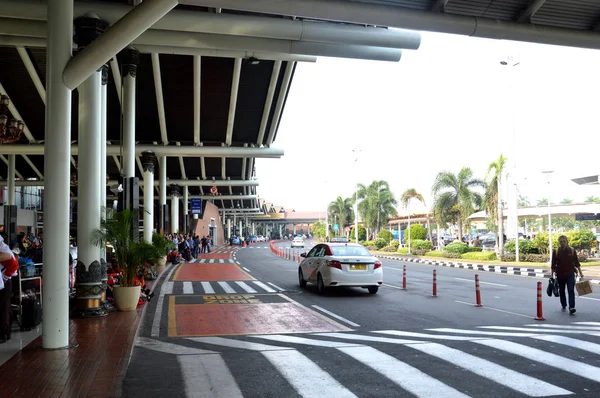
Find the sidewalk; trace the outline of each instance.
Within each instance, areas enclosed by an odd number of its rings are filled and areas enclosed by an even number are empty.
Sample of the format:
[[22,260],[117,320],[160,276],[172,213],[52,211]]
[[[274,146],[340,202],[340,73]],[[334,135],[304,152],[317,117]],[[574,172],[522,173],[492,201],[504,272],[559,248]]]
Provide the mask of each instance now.
[[[486,262],[482,263],[467,260],[453,261],[444,258],[408,256],[391,253],[376,252],[375,257],[399,261],[441,266],[456,268],[470,269],[480,271],[543,278],[550,278],[550,268],[547,266],[534,266],[528,267],[528,263],[519,263],[514,265],[493,263]],[[582,271],[585,279],[589,279],[592,284],[600,285],[600,266],[588,266],[582,265]]]

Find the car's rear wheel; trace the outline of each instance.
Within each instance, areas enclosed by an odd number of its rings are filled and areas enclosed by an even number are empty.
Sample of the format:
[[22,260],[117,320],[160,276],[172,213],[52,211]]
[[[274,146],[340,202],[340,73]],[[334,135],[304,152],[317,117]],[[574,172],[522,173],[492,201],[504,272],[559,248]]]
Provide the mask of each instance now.
[[303,277],[303,273],[301,268],[299,268],[298,271],[298,275],[299,285],[301,288],[305,288],[307,283],[304,279]]
[[372,286],[368,287],[368,290],[370,294],[376,294],[378,291],[379,287],[377,286]]
[[323,281],[321,274],[319,273],[317,277],[317,289],[319,294],[325,294],[326,292],[326,288]]

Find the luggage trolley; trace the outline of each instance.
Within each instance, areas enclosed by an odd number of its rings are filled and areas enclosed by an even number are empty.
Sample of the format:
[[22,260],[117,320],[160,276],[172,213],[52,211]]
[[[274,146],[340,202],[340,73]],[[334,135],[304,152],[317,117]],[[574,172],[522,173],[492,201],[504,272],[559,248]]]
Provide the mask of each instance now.
[[[16,312],[18,322],[21,331],[28,330],[38,325],[29,326],[24,322],[23,315],[23,308],[24,294],[23,283],[30,281],[39,286],[35,292],[35,299],[39,297],[40,305],[42,302],[42,263],[37,263],[29,266],[20,267],[18,274],[18,304],[12,306],[14,312]],[[35,301],[34,299],[34,309],[35,307]]]

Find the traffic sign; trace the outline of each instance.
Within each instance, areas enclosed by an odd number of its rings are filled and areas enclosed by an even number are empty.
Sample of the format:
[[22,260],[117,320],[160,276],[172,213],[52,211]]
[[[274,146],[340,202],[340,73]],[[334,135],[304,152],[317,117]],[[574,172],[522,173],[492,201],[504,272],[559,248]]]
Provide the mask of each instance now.
[[333,227],[334,231],[338,231],[339,229],[339,224],[334,224]]
[[194,198],[192,199],[191,200],[191,214],[193,215],[202,213],[202,199],[200,198]]

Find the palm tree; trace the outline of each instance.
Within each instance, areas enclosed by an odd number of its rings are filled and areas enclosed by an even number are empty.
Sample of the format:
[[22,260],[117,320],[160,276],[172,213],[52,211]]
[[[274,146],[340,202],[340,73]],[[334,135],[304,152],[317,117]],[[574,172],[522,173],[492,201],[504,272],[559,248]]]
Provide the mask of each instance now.
[[519,195],[518,200],[518,205],[519,207],[523,207],[530,206],[530,203],[528,197],[521,195]]
[[565,198],[559,203],[562,204],[572,204],[573,202],[573,200],[569,198]]
[[475,206],[479,206],[482,201],[482,195],[472,189],[479,187],[486,187],[485,182],[479,179],[474,178],[472,170],[467,167],[463,167],[456,176],[450,172],[440,172],[437,176],[433,185],[432,190],[434,198],[434,207],[440,220],[445,221],[451,219],[457,223],[458,229],[459,239],[462,239],[462,221],[474,212]]
[[503,218],[503,208],[501,198],[501,186],[502,176],[507,159],[501,154],[496,161],[489,164],[486,176],[486,180],[490,177],[484,196],[484,203],[488,213],[489,220],[497,220],[496,224],[497,228],[498,244],[498,250],[500,255],[503,255],[504,243]]
[[419,200],[424,206],[425,204],[424,197],[413,188],[409,188],[402,195],[400,200],[402,204],[408,211],[408,231],[409,235],[407,240],[408,242],[408,254],[412,253],[411,252],[410,231],[410,200],[415,199]]
[[537,201],[537,206],[547,206],[548,204],[548,198],[545,198],[545,197]]
[[335,200],[330,203],[328,207],[328,211],[330,215],[330,217],[334,218],[340,227],[339,231],[342,229],[341,227],[346,224],[352,222],[353,208],[352,210],[353,198],[348,198],[344,199],[339,195]]
[[585,199],[585,202],[589,202],[594,203],[600,202],[600,198],[592,195]]
[[386,181],[379,181],[375,180],[368,186],[359,183],[355,200],[359,200],[358,207],[359,213],[363,219],[366,227],[371,229],[377,234],[383,225],[387,224],[389,217],[397,215],[396,207],[397,202],[390,190],[389,185]]

